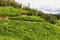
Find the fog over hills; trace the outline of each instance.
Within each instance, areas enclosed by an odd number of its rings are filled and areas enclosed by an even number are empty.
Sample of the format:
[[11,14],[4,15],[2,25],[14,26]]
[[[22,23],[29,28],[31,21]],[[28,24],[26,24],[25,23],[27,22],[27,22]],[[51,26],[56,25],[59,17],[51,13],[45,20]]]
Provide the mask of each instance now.
[[16,2],[21,3],[26,6],[27,6],[29,2],[31,8],[38,8],[36,9],[41,10],[47,13],[54,13],[52,14],[60,13],[60,7],[59,3],[60,5],[60,0],[16,0]]

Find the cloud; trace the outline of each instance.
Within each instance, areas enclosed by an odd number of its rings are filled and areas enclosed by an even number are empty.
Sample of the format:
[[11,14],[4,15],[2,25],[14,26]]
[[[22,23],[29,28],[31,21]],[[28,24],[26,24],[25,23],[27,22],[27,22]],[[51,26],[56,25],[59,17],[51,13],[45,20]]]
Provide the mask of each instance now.
[[56,13],[60,11],[60,0],[15,0],[18,2],[22,3],[24,5],[28,5],[26,4],[30,3],[30,7],[32,8],[36,8],[40,10],[42,10],[46,12],[49,12]]

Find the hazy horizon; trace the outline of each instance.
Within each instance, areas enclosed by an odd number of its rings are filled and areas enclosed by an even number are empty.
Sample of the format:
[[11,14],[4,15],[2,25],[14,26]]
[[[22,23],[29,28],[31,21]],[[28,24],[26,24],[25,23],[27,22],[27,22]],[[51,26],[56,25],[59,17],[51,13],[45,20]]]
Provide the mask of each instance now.
[[56,13],[54,14],[59,13],[60,13],[60,7],[59,3],[60,5],[60,0],[15,0],[19,3],[23,3],[22,4],[27,6],[29,2],[31,8],[38,8],[36,9],[41,10],[45,12],[46,13]]

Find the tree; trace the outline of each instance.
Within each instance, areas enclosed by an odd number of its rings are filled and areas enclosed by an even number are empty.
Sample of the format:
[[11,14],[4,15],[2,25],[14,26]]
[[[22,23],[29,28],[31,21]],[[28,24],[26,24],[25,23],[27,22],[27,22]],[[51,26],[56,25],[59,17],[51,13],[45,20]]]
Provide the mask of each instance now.
[[41,16],[43,17],[42,18],[47,21],[53,24],[56,23],[57,19],[57,17],[51,14],[45,14]]

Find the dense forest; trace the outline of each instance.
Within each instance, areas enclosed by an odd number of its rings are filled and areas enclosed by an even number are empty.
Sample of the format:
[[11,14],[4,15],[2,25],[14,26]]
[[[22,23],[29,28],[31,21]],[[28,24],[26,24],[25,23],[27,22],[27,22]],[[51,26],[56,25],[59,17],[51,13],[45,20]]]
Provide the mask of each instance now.
[[0,0],[0,40],[60,40],[60,16],[59,16],[55,14],[47,14],[43,12],[36,9],[31,8],[28,6],[22,7],[22,4],[19,4],[14,1],[16,0]]

